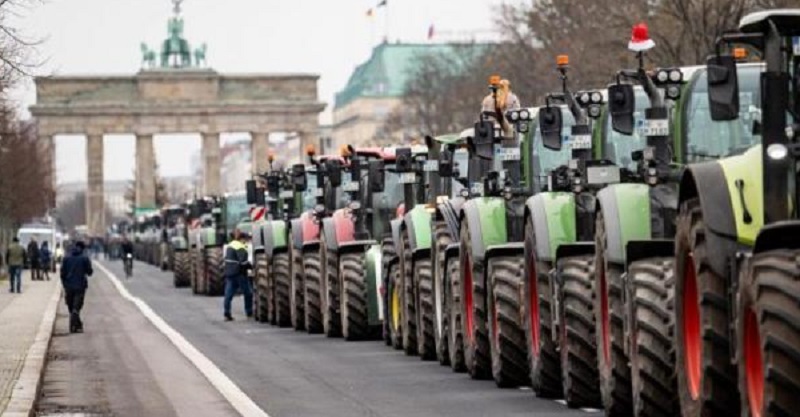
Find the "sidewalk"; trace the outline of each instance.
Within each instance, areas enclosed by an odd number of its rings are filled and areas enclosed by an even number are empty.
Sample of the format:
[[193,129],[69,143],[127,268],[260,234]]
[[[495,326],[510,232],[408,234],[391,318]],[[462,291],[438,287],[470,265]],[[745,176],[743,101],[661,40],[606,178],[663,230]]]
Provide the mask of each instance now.
[[[9,281],[0,281],[0,415],[17,412],[20,405],[25,409],[25,400],[8,407],[14,396],[14,403],[21,399],[35,398],[39,378],[36,374],[37,368],[40,375],[54,317],[55,312],[54,303],[61,290],[60,282],[52,272],[50,281],[31,281],[29,271],[23,271],[22,294],[9,294]],[[41,329],[46,318],[51,325],[49,329]],[[23,367],[27,368],[23,376]],[[41,360],[41,364],[36,363]]]

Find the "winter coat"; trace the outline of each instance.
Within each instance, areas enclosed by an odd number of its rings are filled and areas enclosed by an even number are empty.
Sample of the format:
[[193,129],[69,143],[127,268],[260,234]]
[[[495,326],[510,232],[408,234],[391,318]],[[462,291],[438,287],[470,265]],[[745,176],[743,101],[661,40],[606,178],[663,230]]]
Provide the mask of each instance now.
[[52,258],[52,254],[49,249],[47,245],[43,245],[40,250],[40,259],[41,265],[49,267],[51,263]]
[[224,270],[224,276],[227,278],[234,278],[234,277],[246,275],[249,267],[247,246],[243,243],[237,240],[233,240],[227,247],[224,260],[225,265]]
[[39,262],[39,248],[36,242],[32,241],[27,245],[27,255],[30,262],[32,266],[38,266]]
[[63,286],[68,290],[85,290],[88,286],[88,277],[93,274],[92,264],[88,257],[79,248],[74,248],[70,254],[63,260],[60,273]]
[[25,250],[20,244],[15,242],[11,244],[7,250],[6,256],[7,266],[13,266],[22,267],[25,263],[27,259],[27,255]]

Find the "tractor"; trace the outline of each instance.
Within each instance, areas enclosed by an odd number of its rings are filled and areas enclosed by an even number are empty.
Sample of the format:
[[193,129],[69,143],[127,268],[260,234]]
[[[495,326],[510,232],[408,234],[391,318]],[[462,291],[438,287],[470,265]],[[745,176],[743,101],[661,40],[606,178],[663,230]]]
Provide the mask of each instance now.
[[159,262],[156,264],[164,271],[173,270],[174,266],[174,253],[172,243],[172,238],[178,235],[178,226],[185,213],[185,209],[179,205],[170,205],[161,209],[162,226],[159,232],[159,245],[158,256]]
[[180,206],[181,213],[175,217],[174,223],[170,228],[168,235],[168,241],[170,257],[170,266],[173,271],[173,285],[177,288],[191,285],[191,275],[192,271],[190,247],[188,234],[190,209],[190,204],[185,204]]
[[[778,416],[797,415],[797,398],[800,393],[800,306],[798,300],[800,229],[798,219],[798,140],[800,105],[800,59],[795,38],[800,35],[800,8],[753,13],[741,18],[738,31],[725,33],[718,39],[716,52],[706,61],[705,94],[693,97],[694,105],[719,128],[704,138],[722,154],[729,148],[748,150],[719,160],[690,165],[683,174],[678,201],[680,205],[675,243],[675,336],[677,382],[680,413],[688,417],[707,415]],[[766,62],[763,70],[754,77],[737,68],[734,54],[723,53],[723,48],[741,43],[760,52]]]

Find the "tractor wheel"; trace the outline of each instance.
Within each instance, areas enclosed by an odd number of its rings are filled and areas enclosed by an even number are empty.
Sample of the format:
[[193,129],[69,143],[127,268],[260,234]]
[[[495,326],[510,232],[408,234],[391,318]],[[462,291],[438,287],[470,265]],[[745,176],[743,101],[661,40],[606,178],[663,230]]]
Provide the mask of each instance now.
[[382,280],[380,294],[383,300],[383,338],[387,346],[393,346],[392,334],[391,295],[391,279],[393,272],[389,266],[390,262],[396,257],[396,253],[394,245],[391,239],[383,239],[381,247],[382,252],[381,263]]
[[303,266],[305,282],[304,307],[306,329],[308,333],[315,334],[323,332],[322,313],[321,263],[319,251],[311,251],[304,254],[303,259]]
[[190,284],[189,261],[189,253],[185,251],[176,251],[174,255],[174,268],[173,272],[174,280],[174,285],[176,288],[181,287],[185,287]]
[[223,294],[224,290],[224,278],[222,273],[223,269],[223,252],[221,247],[215,247],[211,248],[208,248],[207,260],[206,269],[207,267],[208,287],[208,295],[213,296],[218,296]]
[[401,233],[401,244],[399,258],[400,285],[398,288],[400,296],[401,308],[401,325],[402,345],[404,350],[407,355],[416,355],[418,347],[417,334],[417,311],[415,286],[413,280],[413,266],[408,238],[408,232],[404,230]]
[[304,283],[303,260],[301,251],[293,246],[291,249],[291,278],[290,301],[291,324],[294,329],[300,331],[305,329],[304,298]]
[[389,290],[389,313],[388,318],[391,328],[390,337],[392,341],[392,346],[398,350],[403,350],[403,344],[402,299],[403,285],[401,275],[401,268],[399,262],[395,262],[390,265],[389,270],[388,279],[390,283]]
[[273,323],[274,312],[273,281],[270,277],[270,273],[268,261],[266,254],[262,252],[254,255],[255,268],[254,271],[254,280],[256,283],[256,290],[259,309],[255,312],[258,316],[258,321],[265,323]]
[[414,280],[417,284],[417,298],[416,303],[418,307],[417,339],[418,345],[417,350],[422,360],[433,360],[437,359],[435,342],[433,284],[431,261],[430,257],[417,260],[414,264]]
[[207,265],[209,262],[207,252],[205,248],[201,248],[203,249],[199,249],[197,261],[196,265],[198,294],[207,295],[208,293],[208,270]]
[[366,261],[364,252],[341,255],[339,274],[342,278],[341,312],[342,334],[345,340],[351,341],[367,339],[370,333],[368,314],[368,304],[367,287],[365,265]]
[[525,260],[523,271],[524,326],[528,347],[527,351],[532,387],[537,396],[544,398],[561,398],[563,394],[561,375],[561,364],[557,346],[553,339],[553,328],[555,321],[553,314],[553,286],[550,275],[552,267],[550,263],[538,260],[535,250],[535,238],[533,224],[530,219],[526,222],[525,237]]
[[501,257],[491,258],[488,262],[487,274],[491,282],[491,295],[489,299],[490,318],[489,323],[489,336],[491,343],[492,374],[497,386],[502,388],[522,386],[529,383],[529,368],[527,360],[527,346],[524,329],[522,324],[521,307],[522,302],[520,297],[521,291],[523,262],[525,258],[520,257]]
[[281,252],[273,255],[271,272],[275,298],[274,301],[274,322],[280,327],[287,327],[291,326],[290,291],[291,284],[290,281],[290,261],[288,252]]
[[327,337],[341,337],[341,321],[340,302],[341,291],[339,277],[339,257],[337,253],[329,248],[324,243],[324,235],[323,237],[322,252],[324,257],[322,261],[324,265],[323,272],[324,286],[323,297],[323,320],[324,332]]
[[628,299],[631,305],[626,311],[632,315],[626,319],[630,327],[630,354],[632,385],[632,393],[634,416],[671,417],[679,414],[673,338],[674,330],[674,258],[650,258],[633,262],[628,268]]
[[606,256],[607,238],[603,212],[599,211],[596,218],[595,231],[595,277],[594,316],[597,352],[596,365],[599,371],[600,392],[604,409],[608,415],[629,415],[633,414],[631,371],[625,348],[625,315],[626,309],[623,298],[623,266],[609,262]]
[[198,258],[197,249],[193,248],[189,250],[190,272],[190,284],[193,294],[199,294],[199,289],[198,285],[199,281],[198,266]]
[[731,360],[729,333],[728,278],[719,276],[711,270],[706,238],[706,231],[699,199],[695,198],[682,204],[677,224],[675,269],[676,285],[675,291],[676,335],[676,365],[681,414],[686,417],[693,417],[709,415],[740,416],[740,400],[737,388],[736,369]]
[[485,273],[481,264],[474,262],[471,250],[472,248],[469,229],[465,223],[461,229],[460,261],[461,267],[461,282],[463,286],[463,304],[462,314],[464,318],[464,352],[466,367],[473,379],[491,379],[491,355],[486,320],[486,296]]
[[744,271],[740,280],[741,300],[737,323],[739,390],[741,394],[743,415],[748,417],[765,416],[787,416],[797,413],[797,399],[800,394],[800,298],[800,249],[778,249],[754,255],[748,269]]
[[449,279],[449,286],[445,286],[445,302],[447,309],[444,314],[448,317],[448,326],[447,330],[448,334],[448,348],[450,365],[454,372],[465,372],[467,371],[464,353],[463,306],[463,287],[461,284],[461,267],[459,258],[453,257],[446,261],[447,275]]
[[597,347],[595,341],[595,324],[593,308],[594,255],[582,256],[568,257],[558,261],[558,265],[562,286],[560,290],[560,343],[562,379],[564,398],[568,406],[573,408],[601,406],[601,396],[598,390]]
[[452,238],[445,222],[440,220],[434,220],[433,225],[433,241],[431,257],[433,273],[434,335],[437,359],[441,365],[446,366],[450,365],[448,333],[449,322],[448,308],[445,295],[446,270],[445,259],[445,250],[452,242]]

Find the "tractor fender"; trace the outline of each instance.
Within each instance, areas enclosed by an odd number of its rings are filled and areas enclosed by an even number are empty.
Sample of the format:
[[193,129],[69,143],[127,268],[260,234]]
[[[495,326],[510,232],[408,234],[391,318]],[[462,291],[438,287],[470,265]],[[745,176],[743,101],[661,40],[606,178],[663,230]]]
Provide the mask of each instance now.
[[401,252],[400,251],[401,233],[400,234],[401,228],[402,222],[403,222],[402,218],[395,218],[390,221],[391,235],[392,242],[394,243],[397,253]]
[[606,234],[606,257],[607,261],[621,265],[625,265],[625,248],[628,241],[635,240],[649,240],[651,236],[651,191],[649,185],[636,183],[612,184],[597,192],[597,213],[602,212]]
[[488,246],[486,249],[485,262],[494,257],[501,256],[513,256],[522,255],[524,252],[524,242],[512,242],[508,243]]
[[459,233],[459,214],[466,200],[462,197],[457,197],[452,199],[448,199],[437,205],[436,212],[436,220],[444,221],[448,228],[448,230],[453,237],[457,237]]
[[[264,226],[265,247],[271,247],[271,254],[281,252],[287,250],[287,237],[286,222],[281,220],[274,220],[269,222],[265,228]],[[268,239],[269,236],[272,239]]]
[[299,219],[301,224],[302,238],[302,242],[319,239],[320,233],[320,223],[312,212],[308,211],[302,213]]
[[291,239],[291,243],[294,248],[299,250],[302,249],[303,239],[302,221],[299,218],[297,219],[290,220],[289,227],[289,235]]
[[482,263],[485,257],[486,248],[493,245],[507,244],[506,213],[505,199],[497,197],[480,197],[468,201],[464,204],[461,216],[461,223],[463,228],[465,224],[470,232],[472,256],[475,262]]
[[626,253],[626,261],[628,266],[637,261],[648,258],[659,257],[671,258],[675,256],[675,246],[674,239],[654,239],[650,240],[632,240],[628,242],[625,249]]
[[372,246],[378,243],[374,240],[360,240],[358,241],[352,241],[344,243],[339,244],[338,249],[338,253],[341,255],[352,253],[361,252],[365,252]]
[[199,243],[204,247],[210,247],[221,246],[223,242],[218,242],[216,231],[213,227],[206,227],[201,230],[199,234]]
[[303,254],[308,253],[314,251],[318,251],[321,245],[321,241],[317,239],[318,240],[311,240],[304,242],[303,242],[301,250]]
[[728,187],[722,186],[727,180],[723,166],[717,160],[693,165],[686,169],[681,181],[679,197],[680,205],[693,198],[699,197],[700,204],[706,233],[705,237],[708,248],[707,254],[712,271],[721,276],[726,276],[730,268],[731,262],[740,245],[737,244],[737,221],[735,217],[733,205],[738,203],[738,196],[732,196]]
[[365,259],[366,261],[365,269],[366,273],[367,297],[367,305],[368,321],[370,325],[377,325],[381,323],[384,318],[383,309],[383,299],[381,291],[383,283],[382,253],[380,245],[374,244],[367,250]]
[[590,255],[594,254],[595,250],[595,246],[594,242],[575,242],[577,243],[563,244],[559,245],[556,250],[555,257],[556,263],[560,260],[567,257]]
[[403,217],[403,222],[400,229],[408,231],[409,245],[412,255],[419,250],[431,250],[431,213],[427,210],[426,205],[416,205],[413,209],[407,212]]
[[178,250],[179,251],[188,249],[188,243],[187,239],[182,236],[176,236],[171,239],[171,245],[174,250]]
[[251,245],[255,253],[260,253],[264,251],[264,243],[263,228],[266,222],[262,220],[254,223],[252,228]]
[[757,236],[753,250],[754,254],[777,249],[796,249],[800,248],[800,221],[796,220],[788,220],[773,223],[763,227],[761,231]]
[[322,219],[322,230],[320,236],[320,240],[324,240],[324,242],[328,250],[337,250],[338,246],[336,236],[335,226],[333,218],[326,218]]
[[[354,241],[354,223],[352,215],[348,209],[340,209],[335,211],[330,218],[334,227],[335,234],[330,236],[335,236],[335,238],[337,245],[341,245],[342,243]],[[329,230],[325,230],[326,234]]]
[[531,197],[526,201],[525,212],[525,217],[531,221],[534,229],[535,239],[535,250],[537,259],[553,262],[556,258],[556,251],[561,245],[573,243],[577,240],[576,227],[576,208],[575,199],[573,193],[557,192],[544,192]]

